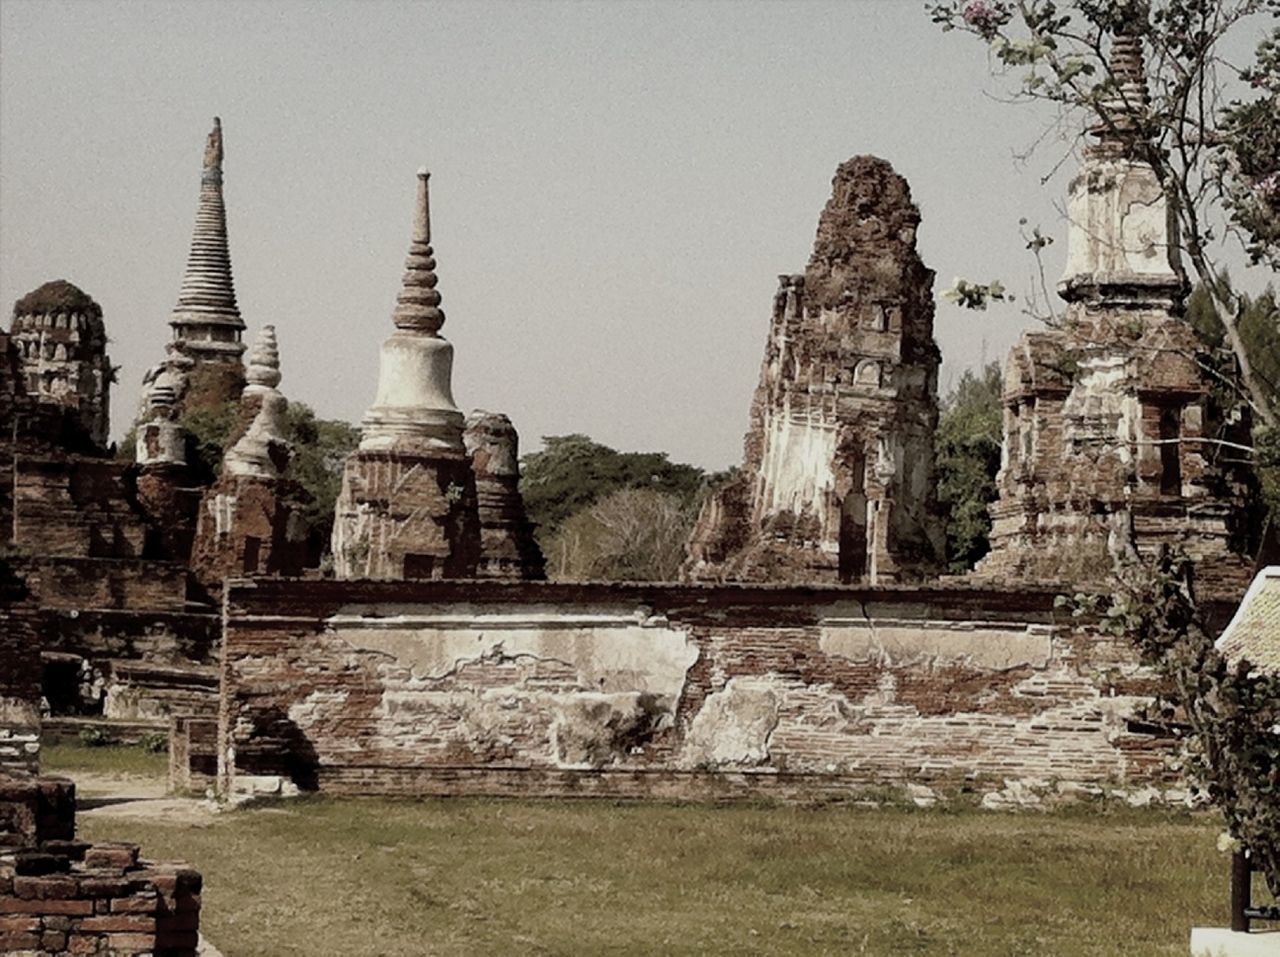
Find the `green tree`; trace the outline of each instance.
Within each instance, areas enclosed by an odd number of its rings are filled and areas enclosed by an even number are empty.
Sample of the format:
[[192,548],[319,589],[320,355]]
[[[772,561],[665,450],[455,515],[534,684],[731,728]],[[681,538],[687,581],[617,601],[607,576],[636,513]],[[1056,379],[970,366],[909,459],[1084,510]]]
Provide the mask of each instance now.
[[706,474],[695,466],[671,462],[665,452],[620,452],[595,442],[583,434],[543,437],[544,449],[522,457],[521,490],[529,517],[538,527],[538,537],[546,552],[552,538],[567,519],[613,492],[623,489],[646,489],[674,496],[684,508],[693,506],[705,489]]
[[1002,376],[999,363],[991,362],[979,371],[967,370],[944,401],[935,438],[935,449],[939,506],[946,511],[946,556],[949,571],[966,572],[989,550],[988,538],[991,524],[987,506],[998,496],[995,480],[1001,461],[1002,424]]
[[[1014,100],[1044,101],[1058,110],[1060,122],[1079,130],[1098,125],[1113,131],[1137,116],[1143,153],[1162,184],[1178,226],[1180,251],[1216,306],[1225,341],[1237,360],[1239,393],[1252,405],[1256,419],[1273,429],[1280,425],[1280,411],[1271,404],[1265,384],[1252,365],[1242,326],[1247,300],[1226,281],[1214,260],[1222,229],[1240,241],[1252,261],[1280,267],[1280,28],[1272,28],[1250,63],[1238,68],[1221,57],[1222,42],[1265,11],[1280,12],[1280,0],[948,0],[926,6],[942,29],[966,31],[986,43],[993,64],[1008,80]],[[1124,77],[1112,74],[1110,38],[1119,32],[1140,36],[1147,51],[1149,100],[1138,101]]]
[[340,492],[345,459],[359,442],[360,431],[346,421],[319,419],[308,405],[291,401],[286,414],[286,437],[293,448],[287,476],[300,484],[307,494],[307,500],[301,504],[300,513],[306,529],[310,562],[317,565],[329,551],[336,501]]
[[[1247,352],[1255,377],[1265,390],[1264,397],[1273,409],[1280,410],[1280,310],[1274,289],[1269,288],[1256,298],[1241,294],[1241,310],[1238,325],[1240,338]],[[1210,351],[1211,368],[1225,386],[1217,390],[1216,400],[1229,412],[1221,419],[1229,425],[1231,418],[1229,410],[1240,402],[1230,385],[1235,369],[1235,357],[1226,340],[1226,334],[1214,299],[1205,287],[1198,285],[1188,299],[1185,318],[1196,330]],[[1280,430],[1263,427],[1254,431],[1254,470],[1259,479],[1265,506],[1274,515],[1280,515]],[[1240,450],[1227,447],[1212,454],[1239,454]],[[1231,281],[1224,273],[1219,282],[1229,286]]]
[[1135,641],[1144,661],[1164,679],[1148,716],[1178,733],[1190,732],[1186,758],[1190,782],[1222,810],[1230,835],[1250,851],[1272,894],[1280,896],[1280,723],[1280,675],[1264,673],[1245,660],[1229,663],[1219,651],[1197,608],[1190,585],[1191,561],[1165,552],[1151,564],[1135,562],[1118,568],[1115,593],[1108,598],[1077,596],[1073,600],[1059,599],[1063,605],[1074,605],[1074,616],[1099,612],[1111,632]]

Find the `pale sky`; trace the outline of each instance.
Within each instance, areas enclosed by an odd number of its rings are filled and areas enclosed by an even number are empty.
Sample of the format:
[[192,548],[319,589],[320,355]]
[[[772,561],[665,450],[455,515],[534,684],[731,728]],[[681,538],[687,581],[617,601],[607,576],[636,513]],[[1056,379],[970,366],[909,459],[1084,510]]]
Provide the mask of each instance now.
[[[918,244],[942,291],[959,275],[980,281],[999,276],[1017,293],[1028,292],[1033,264],[1017,231],[1022,216],[1057,238],[1048,259],[1051,283],[1061,269],[1066,227],[1058,211],[1072,162],[1042,187],[1065,147],[1050,139],[1026,164],[1016,160],[1052,119],[1042,111],[1000,103],[979,42],[937,30],[916,0],[785,2],[474,0],[446,3],[145,2],[0,0],[0,301],[7,318],[16,299],[48,279],[68,278],[101,303],[120,377],[112,402],[113,435],[128,427],[144,370],[162,357],[194,222],[204,141],[214,115],[223,118],[229,238],[238,298],[250,337],[265,322],[278,327],[285,394],[331,417],[358,422],[375,393],[379,344],[386,336],[409,241],[416,168],[431,169],[433,236],[459,406],[507,412],[531,451],[541,435],[581,432],[622,450],[665,450],[676,460],[716,469],[738,463],[778,274],[803,270],[836,165],[859,152],[882,156],[907,178],[923,215]],[[970,314],[940,301],[934,331],[944,356],[941,390],[982,359],[1000,358],[1030,321],[1015,304]]]

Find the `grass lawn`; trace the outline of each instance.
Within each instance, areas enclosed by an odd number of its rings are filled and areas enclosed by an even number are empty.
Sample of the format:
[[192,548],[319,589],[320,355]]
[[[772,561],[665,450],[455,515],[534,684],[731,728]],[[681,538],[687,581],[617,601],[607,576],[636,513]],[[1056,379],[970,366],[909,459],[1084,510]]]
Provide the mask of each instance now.
[[82,837],[139,841],[147,857],[188,859],[206,876],[202,930],[227,956],[276,955],[573,954],[1186,955],[1191,925],[1225,922],[1226,860],[1214,850],[1217,820],[1210,816],[1089,805],[1065,812],[1016,814],[912,808],[705,806],[460,799],[405,801],[310,798],[216,815],[206,827],[101,817],[82,818]]
[[40,757],[41,770],[45,773],[74,775],[75,771],[163,776],[167,774],[168,756],[166,751],[154,752],[140,746],[92,746],[81,743],[61,743],[42,745]]

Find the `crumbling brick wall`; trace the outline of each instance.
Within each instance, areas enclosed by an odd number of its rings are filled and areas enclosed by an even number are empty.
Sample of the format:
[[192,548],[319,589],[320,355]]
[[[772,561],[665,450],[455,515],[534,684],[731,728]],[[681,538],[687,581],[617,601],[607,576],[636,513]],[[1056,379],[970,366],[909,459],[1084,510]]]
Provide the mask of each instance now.
[[1130,647],[1054,611],[1052,592],[903,587],[880,589],[482,583],[258,582],[233,583],[227,597],[220,724],[220,786],[226,790],[278,789],[287,784],[342,793],[500,793],[687,797],[776,793],[813,796],[889,782],[999,789],[1007,779],[1072,782],[1085,786],[1176,787],[1176,777],[1164,766],[1170,745],[1134,720],[1152,682]]
[[215,785],[217,769],[217,735],[218,727],[216,715],[206,716],[183,715],[171,718],[169,738],[169,766],[168,777],[170,790],[177,793],[196,791],[202,792]]

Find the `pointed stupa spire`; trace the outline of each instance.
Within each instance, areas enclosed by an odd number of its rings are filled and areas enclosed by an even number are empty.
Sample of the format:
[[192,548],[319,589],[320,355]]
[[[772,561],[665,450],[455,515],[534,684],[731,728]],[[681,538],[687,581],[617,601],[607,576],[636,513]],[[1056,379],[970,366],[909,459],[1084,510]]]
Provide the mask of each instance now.
[[284,416],[288,406],[287,400],[276,388],[281,379],[277,341],[274,326],[265,325],[255,339],[250,355],[243,401],[257,403],[257,410],[249,426],[224,457],[223,467],[226,474],[264,478],[277,478],[284,472],[290,456],[289,444],[286,438]]
[[178,299],[170,320],[175,339],[185,340],[187,352],[197,359],[238,360],[244,350],[241,335],[244,325],[237,305],[232,276],[226,227],[226,216],[222,190],[223,141],[220,119],[215,116],[213,129],[208,135],[205,148],[199,202],[191,247]]
[[419,169],[413,233],[401,287],[393,314],[395,325],[400,329],[426,332],[430,335],[437,335],[445,320],[444,312],[440,309],[441,295],[436,289],[438,278],[435,273],[436,264],[431,243],[429,200],[429,171],[424,167]]
[[376,398],[363,419],[361,450],[396,450],[416,453],[463,453],[463,418],[454,401],[451,388],[453,345],[438,333],[445,319],[440,303],[431,239],[427,169],[418,170],[413,234],[402,283],[393,315],[396,330],[382,345]]
[[246,377],[247,389],[255,389],[275,388],[281,381],[278,344],[274,325],[264,325],[256,337],[249,353],[249,361]]

